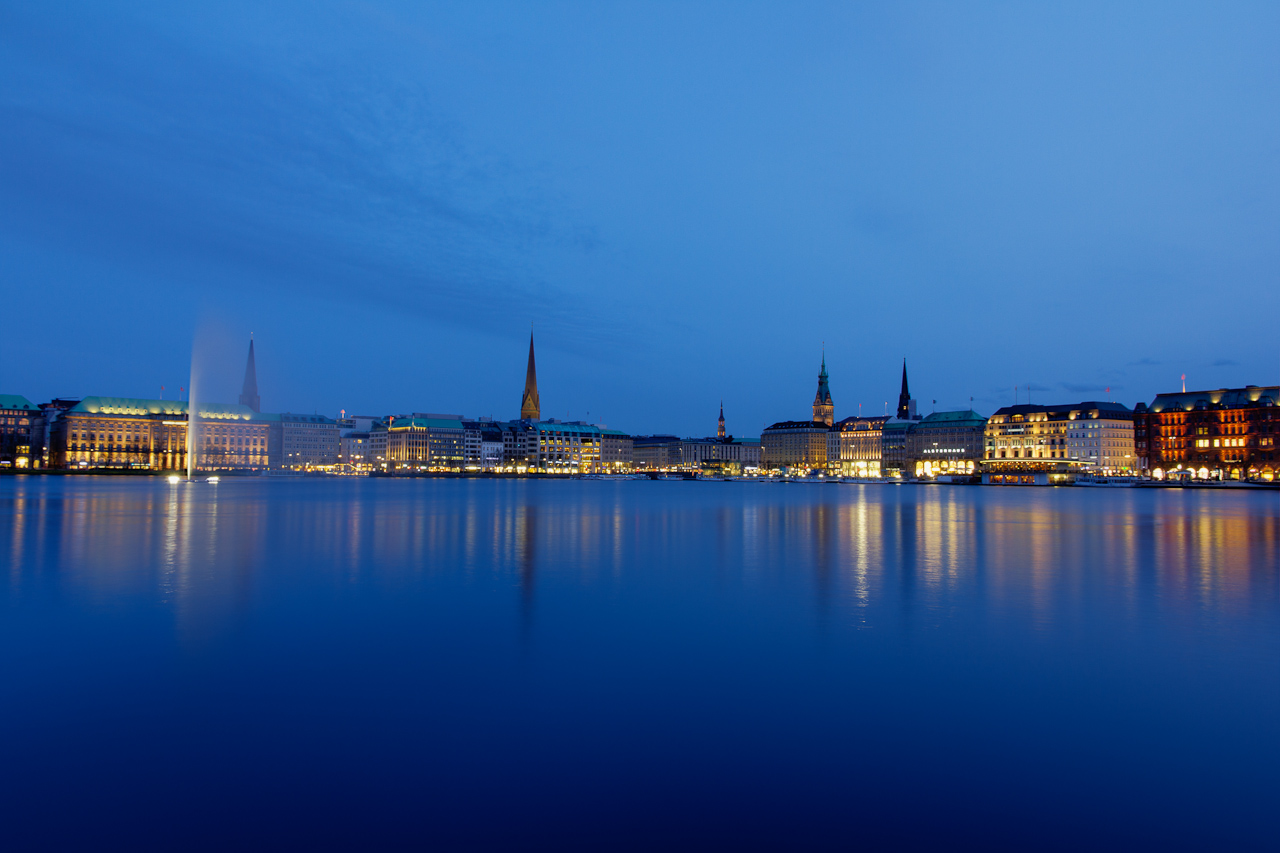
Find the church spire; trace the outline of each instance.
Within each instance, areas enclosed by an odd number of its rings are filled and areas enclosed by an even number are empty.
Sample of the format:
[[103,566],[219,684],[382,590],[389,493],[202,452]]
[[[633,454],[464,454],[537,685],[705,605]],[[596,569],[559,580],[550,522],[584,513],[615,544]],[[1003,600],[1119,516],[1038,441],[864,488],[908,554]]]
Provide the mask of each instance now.
[[818,386],[813,405],[813,421],[824,423],[828,426],[832,426],[834,422],[834,408],[829,388],[827,370],[825,364],[825,346],[824,344],[822,361],[818,381]]
[[239,398],[239,403],[248,407],[255,412],[261,411],[256,375],[255,351],[252,333],[250,343],[244,377],[242,391]]
[[537,384],[533,336],[531,331],[527,368],[525,389],[522,398],[520,416],[522,420],[540,420],[540,403]]
[[901,389],[898,405],[897,416],[899,419],[906,420],[911,418],[913,414],[908,384],[906,361],[904,356]]
[[725,420],[723,410],[723,402],[721,399],[717,431],[717,438],[724,439],[726,436]]

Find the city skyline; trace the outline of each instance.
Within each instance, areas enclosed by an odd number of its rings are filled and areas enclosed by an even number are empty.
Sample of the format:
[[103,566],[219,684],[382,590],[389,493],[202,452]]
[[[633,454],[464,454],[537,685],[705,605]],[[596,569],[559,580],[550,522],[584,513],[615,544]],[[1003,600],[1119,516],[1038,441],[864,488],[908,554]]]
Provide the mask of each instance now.
[[[991,411],[1030,385],[1034,402],[1113,395],[1131,403],[1168,391],[1181,374],[1203,389],[1277,381],[1280,361],[1272,336],[1249,325],[1280,308],[1280,250],[1271,238],[1280,208],[1272,141],[1280,134],[1280,62],[1265,36],[1280,24],[1280,9],[1247,3],[1223,11],[1149,4],[1010,9],[907,6],[813,7],[789,12],[708,4],[673,10],[500,6],[502,14],[436,5],[370,10],[339,3],[167,10],[86,5],[56,18],[37,6],[9,10],[0,38],[1,156],[15,165],[0,181],[0,241],[13,316],[57,323],[56,343],[32,358],[22,337],[0,341],[0,386],[43,398],[104,392],[151,397],[187,384],[193,339],[218,326],[238,351],[250,329],[270,352],[259,368],[280,410],[327,412],[431,407],[504,416],[529,320],[538,329],[546,416],[599,420],[638,431],[701,433],[722,396],[741,430],[804,414],[816,355],[825,342],[837,415],[892,407],[897,364],[909,358],[918,399]],[[240,376],[208,378],[222,400],[236,400]],[[108,328],[113,359],[95,355]]]

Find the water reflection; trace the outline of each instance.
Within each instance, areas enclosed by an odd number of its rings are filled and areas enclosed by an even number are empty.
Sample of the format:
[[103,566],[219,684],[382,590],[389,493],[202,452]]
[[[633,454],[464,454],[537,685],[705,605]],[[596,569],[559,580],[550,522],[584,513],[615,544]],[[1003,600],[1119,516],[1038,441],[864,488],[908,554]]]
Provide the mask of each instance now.
[[622,483],[308,481],[279,483],[228,478],[218,485],[171,485],[154,479],[6,477],[1,483],[0,549],[7,557],[6,592],[13,599],[55,591],[103,608],[143,598],[169,608],[179,630],[198,637],[253,607],[259,588],[327,585],[405,588],[440,575],[472,584],[509,583],[524,632],[530,632],[539,589],[614,590],[648,585],[677,592],[683,584],[704,583],[726,590],[808,597],[814,620],[865,627],[907,620],[923,628],[977,609],[995,619],[1015,619],[1042,630],[1068,625],[1088,608],[1113,608],[1135,619],[1152,608],[1193,620],[1273,612],[1277,605],[1280,534],[1275,495],[1171,491],[997,490],[981,488]]

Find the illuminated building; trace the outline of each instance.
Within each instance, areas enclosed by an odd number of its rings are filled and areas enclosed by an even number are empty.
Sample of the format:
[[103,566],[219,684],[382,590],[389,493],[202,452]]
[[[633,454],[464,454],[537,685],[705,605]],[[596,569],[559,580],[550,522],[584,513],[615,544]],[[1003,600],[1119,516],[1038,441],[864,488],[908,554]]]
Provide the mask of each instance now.
[[[812,420],[816,423],[821,423],[830,429],[834,422],[834,408],[828,382],[828,374],[825,365],[825,352],[824,350],[818,381],[818,387],[814,399]],[[825,458],[825,449],[822,454]]]
[[944,475],[974,475],[984,455],[984,436],[987,419],[972,410],[933,413],[914,423],[907,433],[907,458],[914,463],[915,477],[926,478]]
[[1071,482],[1076,472],[1108,474],[1133,474],[1139,469],[1134,442],[1133,413],[1120,403],[1089,401],[1077,404],[1048,406],[1025,404],[1001,408],[986,423],[982,466],[984,481],[999,484],[1046,484]]
[[[50,466],[70,468],[121,468],[177,470],[186,469],[188,403],[177,401],[92,396],[86,398],[65,411],[52,429]],[[203,470],[260,469],[268,465],[270,416],[254,412],[246,406],[200,403],[198,424],[199,454],[196,467]]]
[[246,406],[255,412],[261,412],[261,400],[258,392],[254,346],[253,340],[251,336],[244,377],[242,391],[239,398],[239,404]]
[[379,452],[374,462],[385,471],[462,471],[465,465],[465,428],[461,417],[415,413],[409,416],[396,416],[388,418],[386,424],[376,424],[371,431],[371,443]]
[[1280,419],[1276,405],[1280,400],[1280,386],[1235,388],[1158,395],[1149,407],[1140,407],[1138,412],[1141,448],[1151,475],[1157,478],[1190,476],[1200,479],[1244,479],[1273,481],[1280,467],[1276,446],[1280,431]]
[[902,478],[910,476],[914,469],[910,456],[910,433],[917,421],[894,417],[886,419],[881,427],[881,475],[887,478]]
[[521,402],[520,419],[535,421],[540,420],[540,401],[537,386],[533,336],[531,332],[526,375],[526,383]]
[[40,468],[44,453],[44,415],[41,409],[21,395],[0,395],[0,467],[11,468]]
[[723,408],[723,401],[721,401],[716,436],[717,438],[722,440],[726,438],[726,427]]
[[362,472],[371,470],[373,464],[372,445],[369,432],[352,430],[341,433],[339,437],[339,453],[338,460],[339,464],[351,472]]
[[599,427],[579,422],[565,423],[553,419],[535,423],[537,453],[535,467],[541,471],[553,473],[596,473],[601,471],[601,431]]
[[632,470],[634,462],[634,441],[631,436],[620,431],[601,428],[601,470],[605,472],[626,472]]
[[849,417],[837,423],[829,435],[828,460],[828,469],[842,476],[861,477],[881,477],[882,443],[882,431],[888,417]]
[[827,468],[827,438],[830,428],[825,422],[815,420],[810,422],[796,421],[786,421],[773,424],[764,430],[761,437],[761,466],[770,469],[795,468],[810,470]]

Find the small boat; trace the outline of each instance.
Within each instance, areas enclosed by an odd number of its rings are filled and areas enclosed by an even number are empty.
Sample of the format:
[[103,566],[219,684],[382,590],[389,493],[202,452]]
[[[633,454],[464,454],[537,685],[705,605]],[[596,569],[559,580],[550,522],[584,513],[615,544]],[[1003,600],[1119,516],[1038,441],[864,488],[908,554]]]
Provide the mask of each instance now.
[[1076,478],[1074,485],[1092,487],[1135,487],[1140,483],[1139,479],[1134,477],[1115,476],[1109,477],[1084,475]]

